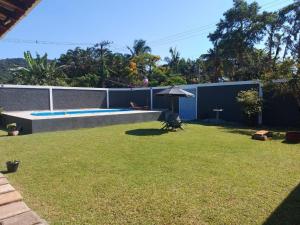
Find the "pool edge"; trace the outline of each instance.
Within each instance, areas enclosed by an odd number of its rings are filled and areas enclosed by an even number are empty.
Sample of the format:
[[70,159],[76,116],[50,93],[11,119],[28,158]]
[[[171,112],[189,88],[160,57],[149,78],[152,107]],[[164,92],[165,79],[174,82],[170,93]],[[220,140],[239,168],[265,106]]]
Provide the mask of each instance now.
[[30,134],[44,132],[60,131],[77,129],[84,128],[89,128],[105,126],[120,124],[126,124],[151,121],[156,121],[161,120],[163,115],[163,111],[142,111],[140,112],[124,114],[100,115],[93,115],[81,117],[69,117],[61,118],[41,119],[37,119],[33,120],[26,118],[18,117],[6,114],[2,114],[2,121],[4,126],[10,123],[16,123],[21,129],[21,134]]

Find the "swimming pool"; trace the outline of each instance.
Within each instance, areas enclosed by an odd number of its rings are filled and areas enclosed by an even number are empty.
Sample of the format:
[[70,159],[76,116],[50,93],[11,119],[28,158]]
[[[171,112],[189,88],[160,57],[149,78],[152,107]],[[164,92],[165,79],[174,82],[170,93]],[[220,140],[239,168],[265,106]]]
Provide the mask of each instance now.
[[96,109],[90,110],[86,109],[88,110],[76,110],[58,111],[52,111],[54,112],[49,111],[45,112],[34,112],[30,114],[33,116],[37,116],[41,117],[46,116],[55,116],[72,115],[76,115],[91,114],[108,113],[120,112],[133,111],[130,109]]
[[4,126],[11,123],[16,123],[21,129],[21,134],[29,134],[41,132],[58,131],[85,128],[89,128],[103,126],[122,124],[127,124],[141,122],[162,120],[163,116],[163,111],[151,111],[141,110],[119,109],[88,108],[90,109],[75,109],[51,111],[29,111],[7,112],[1,114]]

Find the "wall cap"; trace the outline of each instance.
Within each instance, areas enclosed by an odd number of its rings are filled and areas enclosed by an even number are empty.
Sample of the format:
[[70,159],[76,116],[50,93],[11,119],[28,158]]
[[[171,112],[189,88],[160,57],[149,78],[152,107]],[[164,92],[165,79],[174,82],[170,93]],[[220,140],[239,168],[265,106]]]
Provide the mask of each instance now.
[[[90,91],[96,90],[100,90],[107,91],[105,90],[120,91],[137,90],[164,89],[169,87],[171,86],[151,87],[131,88],[99,88],[79,87],[74,87],[54,86],[50,86],[30,85],[25,85],[5,84],[0,84],[0,88],[16,88],[37,89],[52,89],[81,90],[92,90]],[[193,88],[211,86],[219,86],[236,85],[257,84],[261,83],[257,80],[253,81],[238,81],[232,82],[212,83],[195,84],[187,85],[178,85],[179,87],[184,88]]]
[[[171,86],[152,87],[130,88],[100,88],[78,87],[72,87],[54,86],[50,86],[28,85],[24,85],[4,84],[0,84],[0,88],[18,88],[23,89],[21,88],[32,89],[43,89],[64,90],[80,90],[101,91],[114,91],[145,90],[157,90],[169,88]],[[209,83],[192,84],[188,85],[177,85],[181,88],[185,89],[189,89],[201,87],[213,87],[226,86],[241,85],[262,84],[262,82],[258,80],[252,80],[250,81],[235,81],[231,82]],[[272,82],[277,83],[285,82],[287,81],[283,79],[281,80],[275,80]]]

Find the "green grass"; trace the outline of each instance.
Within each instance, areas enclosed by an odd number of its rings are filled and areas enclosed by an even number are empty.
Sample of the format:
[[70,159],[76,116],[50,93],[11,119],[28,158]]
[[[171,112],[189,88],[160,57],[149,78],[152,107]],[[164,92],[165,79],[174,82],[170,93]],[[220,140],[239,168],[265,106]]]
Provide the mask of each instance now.
[[[248,130],[210,126],[195,124],[188,125],[184,131],[164,133],[159,132],[160,122],[145,123],[76,130],[65,132],[46,133],[15,137],[0,137],[0,163],[4,165],[6,160],[15,159],[21,160],[21,166],[16,174],[7,174],[12,184],[22,192],[27,204],[52,224],[174,224],[262,224],[293,190],[300,182],[300,144],[284,144],[281,139],[266,142],[254,141],[250,139]],[[289,208],[283,215],[290,213],[298,214],[294,200],[300,196],[292,196],[292,202],[288,203]],[[299,217],[291,219],[280,217],[280,212],[277,218],[281,224],[294,224]]]

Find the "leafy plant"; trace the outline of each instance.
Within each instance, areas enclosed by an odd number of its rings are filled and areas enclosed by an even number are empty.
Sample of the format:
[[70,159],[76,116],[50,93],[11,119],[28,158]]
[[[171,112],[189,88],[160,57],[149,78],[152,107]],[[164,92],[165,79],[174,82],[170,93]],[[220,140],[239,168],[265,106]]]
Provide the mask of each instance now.
[[26,67],[21,67],[14,69],[14,76],[12,82],[18,84],[44,85],[59,85],[63,86],[66,85],[65,80],[66,79],[65,75],[60,68],[56,65],[56,61],[48,59],[47,54],[41,56],[37,54],[35,59],[30,52],[25,52],[24,55],[27,64]]
[[186,80],[183,78],[185,77],[183,77],[178,74],[171,74],[164,83],[163,81],[162,84],[162,85],[166,86],[179,85],[183,85],[187,84]]
[[244,91],[240,91],[237,96],[236,98],[237,102],[241,105],[243,114],[244,114],[248,122],[253,123],[257,115],[262,112],[263,101],[261,97],[259,95],[258,91],[252,89],[250,90]]
[[17,124],[15,123],[10,123],[12,124],[8,124],[6,127],[8,131],[8,132],[12,132],[17,130]]
[[[291,59],[288,59],[283,62],[276,65],[277,70],[276,73],[268,74],[264,77],[264,90],[273,93],[274,97],[277,96],[291,96],[296,101],[294,101],[300,113],[300,62],[298,65],[297,63],[298,69],[294,66],[295,61]],[[299,118],[300,120],[300,114],[298,114]]]

